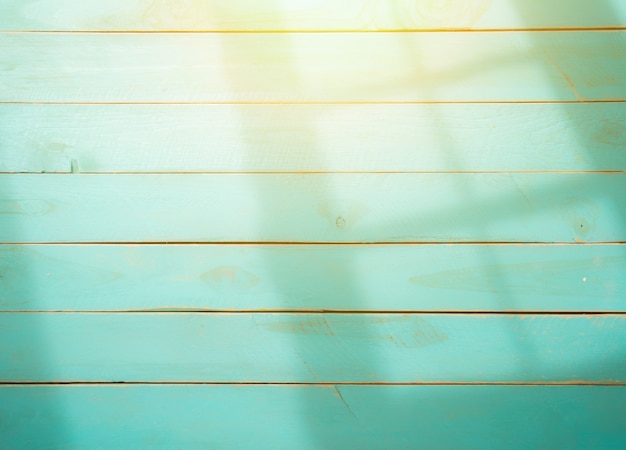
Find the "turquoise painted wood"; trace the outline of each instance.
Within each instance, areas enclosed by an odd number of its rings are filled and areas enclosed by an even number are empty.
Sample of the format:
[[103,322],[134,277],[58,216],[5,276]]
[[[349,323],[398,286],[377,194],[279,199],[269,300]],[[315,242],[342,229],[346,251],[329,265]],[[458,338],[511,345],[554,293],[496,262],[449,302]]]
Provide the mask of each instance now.
[[0,38],[0,102],[174,102],[243,103],[292,102],[444,102],[624,100],[626,96],[626,31],[607,32],[475,33],[463,32],[441,33],[208,33],[162,34],[4,33]]
[[626,383],[626,362],[623,345],[626,340],[626,315],[559,315],[399,314],[185,313],[4,313],[0,315],[0,354],[5,355],[0,366],[0,381],[7,382],[221,382],[227,383],[276,382],[282,383],[303,382],[385,382],[416,383],[433,382],[550,383],[554,382],[603,383]]
[[626,174],[536,173],[532,174],[508,173],[448,174],[356,174],[96,175],[0,175],[0,240],[7,242],[216,242],[236,241],[257,242],[563,242],[622,242],[626,240],[626,205],[623,194],[626,190]]
[[[601,386],[260,386],[110,386],[48,386],[0,387],[0,431],[7,447],[116,448],[147,448],[157,446],[164,448],[358,448],[362,449],[413,448],[620,448],[626,439],[626,421],[623,411],[626,400],[626,388]],[[516,421],[512,414],[525,419]]]
[[227,2],[216,0],[187,0],[182,2],[133,0],[83,0],[79,2],[68,0],[4,0],[0,5],[0,30],[78,30],[87,31],[144,30],[148,31],[195,30],[215,31],[328,30],[501,29],[565,28],[584,27],[601,28],[624,27],[626,23],[626,7],[622,0],[476,0],[459,2],[417,1],[408,0],[373,2],[362,0],[317,0],[282,2],[263,0],[231,0]]
[[81,448],[255,448],[282,449],[357,448],[361,449],[400,448],[460,448],[471,449],[494,448],[621,448],[626,440],[626,416],[622,413],[626,402],[626,388],[601,386],[255,386],[172,385],[167,386],[46,386],[0,387],[0,442],[6,448],[44,447]]
[[129,0],[0,0],[0,356],[0,448],[626,448],[626,252],[626,3],[620,0],[304,1]]
[[549,104],[443,104],[291,105],[101,105],[0,104],[0,172],[70,172],[74,169],[83,172],[210,172],[376,171],[380,172],[473,171],[611,171],[626,170],[626,103]]
[[172,245],[4,245],[0,246],[0,311],[74,311],[193,310],[252,311],[258,310],[381,311],[605,311],[626,312],[626,246],[621,245]]

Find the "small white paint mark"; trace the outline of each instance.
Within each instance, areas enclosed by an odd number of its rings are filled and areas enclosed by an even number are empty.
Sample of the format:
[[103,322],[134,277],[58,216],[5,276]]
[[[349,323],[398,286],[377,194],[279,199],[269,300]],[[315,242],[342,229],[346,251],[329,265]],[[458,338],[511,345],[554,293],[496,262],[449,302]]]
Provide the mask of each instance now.
[[584,276],[582,279],[583,282],[586,282],[587,280],[586,276],[585,278]]

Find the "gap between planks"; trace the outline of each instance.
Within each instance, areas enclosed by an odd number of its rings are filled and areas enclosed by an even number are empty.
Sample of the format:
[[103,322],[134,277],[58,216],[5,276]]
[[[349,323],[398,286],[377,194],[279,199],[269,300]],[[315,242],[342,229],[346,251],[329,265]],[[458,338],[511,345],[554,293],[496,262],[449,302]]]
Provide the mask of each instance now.
[[626,103],[626,98],[586,99],[564,100],[542,100],[538,99],[532,100],[489,100],[485,101],[447,100],[430,101],[426,100],[416,101],[265,101],[261,102],[255,101],[85,101],[81,102],[75,101],[0,101],[0,105],[123,105],[468,105],[479,104],[483,105],[518,104],[574,104],[597,103]]
[[324,171],[320,170],[300,171],[147,171],[143,172],[133,171],[118,171],[114,172],[108,171],[68,171],[16,171],[12,172],[6,171],[0,171],[0,175],[66,175],[70,174],[83,175],[175,175],[320,175],[347,174],[370,175],[400,175],[407,174],[411,175],[422,174],[557,174],[592,174],[609,175],[626,173],[626,170],[470,170],[456,170],[442,171],[438,170],[428,171],[401,171],[397,170],[381,171],[364,171],[344,170]]
[[201,30],[175,29],[153,30],[0,30],[0,33],[13,34],[373,34],[396,33],[490,33],[547,32],[605,32],[626,31],[626,26],[615,26],[613,27],[569,27],[517,28],[496,28],[484,29],[462,28],[395,29],[379,29],[373,30],[351,29],[331,29],[309,30],[288,29],[284,30],[213,30],[209,29]]
[[67,241],[57,242],[50,241],[34,242],[18,242],[4,241],[0,245],[49,245],[82,246],[136,246],[140,245],[165,246],[177,245],[182,246],[186,245],[241,246],[259,247],[264,246],[290,247],[301,246],[376,246],[439,245],[475,245],[494,246],[498,245],[535,246],[550,246],[567,245],[572,246],[613,245],[625,245],[626,241],[597,241],[589,242],[585,241],[569,242],[533,242],[501,241],[497,242],[465,241],[454,242],[448,241],[423,241],[418,242],[412,241],[403,242],[399,241],[388,242],[384,241],[358,242],[294,241],[226,241],[222,242],[210,241],[140,241],[74,242]]
[[76,242],[68,241],[16,242],[4,241],[0,245],[21,246],[124,246],[243,246],[278,246],[282,247],[293,246],[396,246],[433,246],[437,245],[450,246],[561,246],[620,246],[626,244],[626,241],[597,241],[589,242],[585,241],[567,242],[527,242],[509,241],[489,242],[477,241],[461,241],[457,242],[445,241],[408,241],[404,242],[398,241],[389,242],[385,241],[351,242],[303,241],[222,241],[218,242],[214,241],[138,241]]
[[218,316],[223,316],[277,314],[289,316],[308,315],[334,315],[338,316],[345,315],[368,315],[372,316],[387,315],[435,315],[458,316],[509,316],[513,317],[540,316],[589,316],[608,316],[621,317],[626,316],[626,311],[556,311],[544,311],[528,310],[502,311],[476,310],[472,311],[458,310],[444,310],[440,311],[426,310],[364,310],[301,309],[297,310],[291,309],[243,309],[239,310],[179,308],[169,309],[165,308],[149,309],[109,310],[14,310],[0,311],[0,314],[77,314],[88,315],[101,314],[142,315],[146,314],[157,315],[191,315],[208,314]]
[[320,382],[314,383],[308,382],[247,382],[185,381],[78,381],[53,382],[0,382],[0,387],[57,386],[113,386],[148,385],[173,385],[178,386],[183,385],[230,386],[264,386],[287,387],[327,387],[332,388],[336,386],[460,386],[579,386],[595,386],[622,387],[626,386],[626,382],[599,382],[577,381],[533,382],[438,382],[350,382],[343,381],[337,382]]

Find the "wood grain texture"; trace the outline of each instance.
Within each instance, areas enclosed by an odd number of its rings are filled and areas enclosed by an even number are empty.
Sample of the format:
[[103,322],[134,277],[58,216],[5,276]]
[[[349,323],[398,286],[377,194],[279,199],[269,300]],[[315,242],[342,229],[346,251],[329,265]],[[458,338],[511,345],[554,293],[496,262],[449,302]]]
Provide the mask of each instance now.
[[56,175],[10,174],[0,176],[0,241],[9,242],[358,242],[621,242],[626,240],[626,203],[622,200],[626,187],[626,174],[532,173],[528,174],[484,173],[480,174],[380,174],[136,175]]
[[0,35],[0,102],[226,102],[264,103],[271,102],[445,102],[622,100],[626,98],[626,32],[612,32],[470,33],[289,33],[171,34],[58,34],[6,33]]
[[0,0],[0,173],[0,288],[0,448],[626,448],[626,275],[626,3],[620,0],[393,0],[219,1],[215,0]]
[[337,171],[477,171],[626,170],[626,103],[590,104],[480,104],[272,105],[82,105],[0,104],[0,172],[71,172],[73,163],[80,172],[240,172]]
[[626,245],[370,245],[366,246],[320,245],[28,245],[2,245],[0,251],[0,311],[81,310],[269,310],[439,311],[626,311]]
[[358,448],[362,449],[399,448],[622,448],[626,443],[626,421],[623,409],[626,398],[626,388],[601,386],[299,386],[113,386],[0,386],[0,442],[6,448],[148,448],[257,448],[280,449]]
[[365,0],[344,0],[337,2],[330,0],[285,1],[267,0],[231,0],[227,2],[216,0],[109,0],[105,2],[94,0],[4,0],[0,5],[0,30],[80,30],[84,31],[147,30],[191,30],[220,31],[243,30],[395,30],[537,28],[608,27],[623,27],[626,23],[626,7],[621,0],[496,0],[439,1],[435,0],[403,0],[372,2]]
[[5,355],[0,366],[0,382],[66,382],[99,381],[154,382],[177,381],[212,382],[486,382],[525,382],[538,383],[561,382],[626,382],[626,362],[624,355],[626,336],[626,315],[522,315],[436,314],[204,313],[5,313],[0,314],[0,353]]

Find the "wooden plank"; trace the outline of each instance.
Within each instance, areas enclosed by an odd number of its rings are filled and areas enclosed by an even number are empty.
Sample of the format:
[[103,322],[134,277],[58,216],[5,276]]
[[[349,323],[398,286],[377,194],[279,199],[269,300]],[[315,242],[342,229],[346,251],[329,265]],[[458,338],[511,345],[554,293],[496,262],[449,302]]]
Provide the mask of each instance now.
[[0,172],[70,172],[72,166],[83,172],[250,172],[315,171],[433,171],[564,170],[626,170],[626,103],[589,103],[583,104],[453,104],[283,105],[84,105],[0,104]]
[[502,173],[448,174],[297,174],[75,175],[9,174],[0,176],[0,240],[6,242],[341,242],[621,242],[626,241],[625,216],[626,174],[534,173]]
[[626,315],[496,315],[462,314],[215,313],[10,313],[0,313],[0,382],[312,382],[444,382],[601,383],[626,382],[626,361],[623,356],[626,333]]
[[390,30],[558,28],[589,27],[597,28],[622,27],[626,24],[626,8],[622,0],[604,0],[592,2],[588,0],[477,0],[458,2],[417,1],[404,0],[377,2],[362,0],[343,0],[337,3],[330,0],[315,0],[283,2],[263,0],[231,0],[227,2],[216,0],[187,0],[183,2],[132,0],[84,0],[80,2],[69,0],[4,0],[0,5],[0,30],[80,30],[84,31],[147,30],[255,31],[288,30]]
[[626,32],[612,32],[472,33],[298,33],[158,34],[4,33],[0,38],[0,102],[242,102],[246,103],[285,102],[448,102],[624,100],[626,96]]
[[0,310],[6,311],[170,310],[231,310],[453,311],[626,311],[626,245],[370,245],[364,246],[342,245],[27,245],[2,245],[0,251]]
[[626,417],[623,412],[626,401],[626,388],[602,386],[287,386],[177,385],[89,386],[0,386],[0,442],[4,448],[252,448],[285,449],[356,448],[361,449],[408,448],[623,448],[626,443]]

